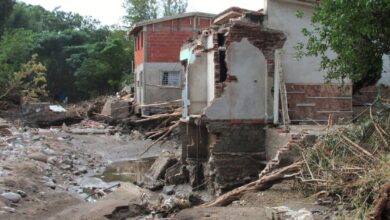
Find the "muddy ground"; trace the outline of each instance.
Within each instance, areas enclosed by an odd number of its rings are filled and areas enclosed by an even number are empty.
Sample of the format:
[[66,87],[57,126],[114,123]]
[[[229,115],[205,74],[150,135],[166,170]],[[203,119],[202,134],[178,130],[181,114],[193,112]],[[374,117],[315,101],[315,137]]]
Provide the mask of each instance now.
[[[92,134],[80,135],[71,134],[68,127],[57,127],[46,129],[39,129],[17,126],[10,122],[2,121],[0,127],[8,127],[8,132],[2,133],[0,140],[0,192],[1,196],[0,205],[0,219],[107,219],[106,215],[110,214],[118,207],[123,207],[132,204],[141,204],[152,200],[157,201],[161,197],[158,193],[149,191],[133,184],[137,182],[142,182],[143,174],[151,165],[154,160],[162,151],[179,152],[179,141],[168,141],[154,147],[144,155],[139,156],[152,141],[143,139],[142,135],[136,131],[131,134],[116,133],[96,135]],[[313,204],[314,200],[310,198],[306,198],[293,187],[291,181],[276,186],[268,191],[248,194],[228,207],[202,209],[192,208],[171,214],[171,219],[267,219],[265,206],[287,206],[294,210],[305,208],[311,212],[316,219],[331,219],[335,214],[334,210]],[[149,214],[127,219],[158,219],[158,215]],[[82,129],[88,129],[77,125],[73,125]],[[112,186],[111,190],[102,191]],[[176,187],[176,192],[181,190]]]

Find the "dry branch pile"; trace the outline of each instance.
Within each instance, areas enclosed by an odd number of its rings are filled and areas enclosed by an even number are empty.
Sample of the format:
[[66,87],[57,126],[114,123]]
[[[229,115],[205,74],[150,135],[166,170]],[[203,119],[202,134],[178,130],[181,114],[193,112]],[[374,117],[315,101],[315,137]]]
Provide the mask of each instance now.
[[164,141],[179,127],[181,115],[182,115],[182,110],[183,109],[179,108],[174,111],[175,112],[161,114],[145,117],[142,119],[137,120],[133,122],[136,125],[140,125],[145,123],[152,124],[153,124],[152,128],[147,130],[150,130],[145,133],[145,137],[154,140],[151,144],[146,147],[146,149],[141,155],[147,152],[151,147],[160,142]]
[[[268,169],[261,173],[258,180],[233,190],[199,207],[206,207],[227,205],[238,199],[245,193],[269,189],[274,184],[287,179],[296,178],[305,192],[320,195],[326,194],[335,199],[338,205],[343,205],[345,209],[353,210],[356,219],[381,219],[385,215],[389,215],[390,211],[385,209],[390,206],[390,149],[389,145],[390,141],[390,109],[385,109],[378,112],[374,117],[371,113],[368,118],[362,118],[357,122],[346,127],[334,130],[330,129],[328,133],[320,137],[314,146],[301,146],[301,159],[289,166],[276,169],[278,158],[269,162]],[[281,151],[281,155],[287,149],[285,145]],[[295,144],[302,143],[297,140]]]
[[390,109],[380,110],[374,117],[371,113],[367,118],[362,118],[357,122],[347,127],[334,130],[321,137],[317,143],[313,146],[303,146],[302,149],[303,160],[306,164],[302,168],[301,174],[298,178],[303,189],[307,192],[316,192],[325,191],[329,195],[337,199],[338,203],[344,205],[345,208],[354,210],[357,219],[365,219],[369,212],[372,219],[381,219],[384,206],[377,206],[382,208],[374,208],[381,201],[380,189],[390,183],[390,148],[388,143],[390,142]]

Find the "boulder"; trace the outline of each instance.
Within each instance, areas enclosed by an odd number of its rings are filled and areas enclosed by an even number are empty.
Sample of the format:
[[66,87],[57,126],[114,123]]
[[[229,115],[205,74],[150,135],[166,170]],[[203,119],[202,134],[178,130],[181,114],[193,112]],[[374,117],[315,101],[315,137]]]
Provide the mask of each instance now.
[[17,193],[9,192],[4,192],[6,193],[2,193],[1,196],[2,197],[7,200],[13,203],[18,203],[22,198],[22,196]]
[[144,177],[144,183],[146,188],[152,190],[157,190],[161,189],[164,185],[164,177],[165,179],[166,170],[176,164],[178,161],[175,155],[169,152],[163,152],[157,159],[153,164],[149,170],[145,173]]
[[109,97],[111,98],[108,98],[102,110],[101,114],[107,116],[108,116],[115,120],[122,120],[130,117],[131,102],[127,100],[123,100],[113,97]]

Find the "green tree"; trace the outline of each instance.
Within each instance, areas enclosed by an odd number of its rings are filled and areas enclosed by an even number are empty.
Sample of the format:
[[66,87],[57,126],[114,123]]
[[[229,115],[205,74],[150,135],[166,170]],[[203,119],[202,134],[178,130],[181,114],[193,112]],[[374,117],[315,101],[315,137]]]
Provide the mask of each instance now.
[[38,101],[46,100],[48,96],[47,88],[46,72],[47,70],[45,66],[41,64],[38,60],[38,54],[33,54],[30,61],[22,65],[20,70],[14,74],[13,80],[13,86],[17,88],[21,93],[24,102],[33,101],[35,102]]
[[[114,31],[107,39],[104,43],[93,44],[89,45],[88,54],[82,62],[81,66],[75,72],[76,83],[77,89],[89,97],[116,92],[122,84],[122,80],[131,73],[131,66],[130,61],[132,58],[132,43],[124,37],[126,36],[124,31]],[[79,60],[79,57],[72,57],[72,62]]]
[[[303,29],[304,35],[308,37],[307,45],[302,43],[296,46],[300,52],[299,55],[316,56],[321,57],[321,69],[327,70],[326,81],[338,80],[342,82],[348,78],[354,83],[354,88],[355,92],[364,86],[375,84],[381,77],[383,61],[382,60],[383,55],[390,53],[390,1],[378,0],[356,0],[352,1],[340,0],[322,0],[316,8],[311,19],[312,20],[313,30]],[[299,16],[303,15],[299,12]]]
[[[82,96],[77,89],[75,85],[75,78],[73,74],[81,64],[82,60],[87,56],[86,48],[85,44],[88,44],[91,35],[84,31],[74,30],[66,30],[59,32],[45,32],[41,34],[38,41],[39,47],[35,50],[40,56],[42,61],[47,68],[48,89],[51,95],[57,97],[67,96],[71,100],[76,100]],[[70,63],[66,60],[73,56],[79,56],[80,60],[78,63]]]
[[33,54],[30,60],[26,63],[21,65],[20,70],[12,74],[8,81],[2,84],[3,85],[0,89],[1,95],[0,100],[7,100],[15,103],[16,104],[28,102],[33,101],[33,102],[40,101],[46,101],[48,97],[48,93],[46,87],[47,84],[46,75],[47,68],[39,62],[37,54]]
[[[69,101],[76,101],[96,95],[111,93],[118,90],[122,80],[125,76],[129,76],[131,69],[131,61],[133,53],[132,42],[126,38],[127,33],[116,27],[101,26],[99,22],[91,17],[85,17],[76,13],[64,12],[57,8],[52,11],[48,11],[39,6],[30,5],[17,1],[14,6],[12,12],[5,23],[5,31],[0,40],[0,85],[0,94],[5,92],[14,78],[14,73],[26,73],[27,62],[33,53],[39,54],[40,59],[45,67],[45,81],[50,95],[56,97],[69,97]],[[0,7],[3,2],[9,0],[2,0]]]
[[124,17],[124,21],[131,25],[131,26],[138,22],[145,20],[152,19],[154,19],[158,17],[158,4],[156,0],[125,0],[123,5],[126,10],[126,14]]
[[19,29],[11,30],[5,32],[0,42],[0,83],[3,83],[9,80],[10,76],[15,72],[19,70],[21,64],[27,62],[31,56],[34,49],[38,46],[37,39],[37,34],[29,30]]
[[4,0],[0,1],[0,36],[2,35],[3,31],[3,30],[5,26],[6,21],[11,14],[14,4],[15,3],[14,0]]
[[170,16],[183,13],[186,12],[187,7],[188,5],[188,1],[186,0],[162,0],[163,8],[163,16]]

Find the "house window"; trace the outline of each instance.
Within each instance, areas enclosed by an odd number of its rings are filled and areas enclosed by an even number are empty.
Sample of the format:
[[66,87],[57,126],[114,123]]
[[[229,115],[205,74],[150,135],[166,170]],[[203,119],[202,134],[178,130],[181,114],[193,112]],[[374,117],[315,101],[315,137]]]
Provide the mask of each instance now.
[[180,72],[178,71],[166,71],[162,73],[161,78],[161,85],[166,86],[173,86],[178,87],[180,83]]

